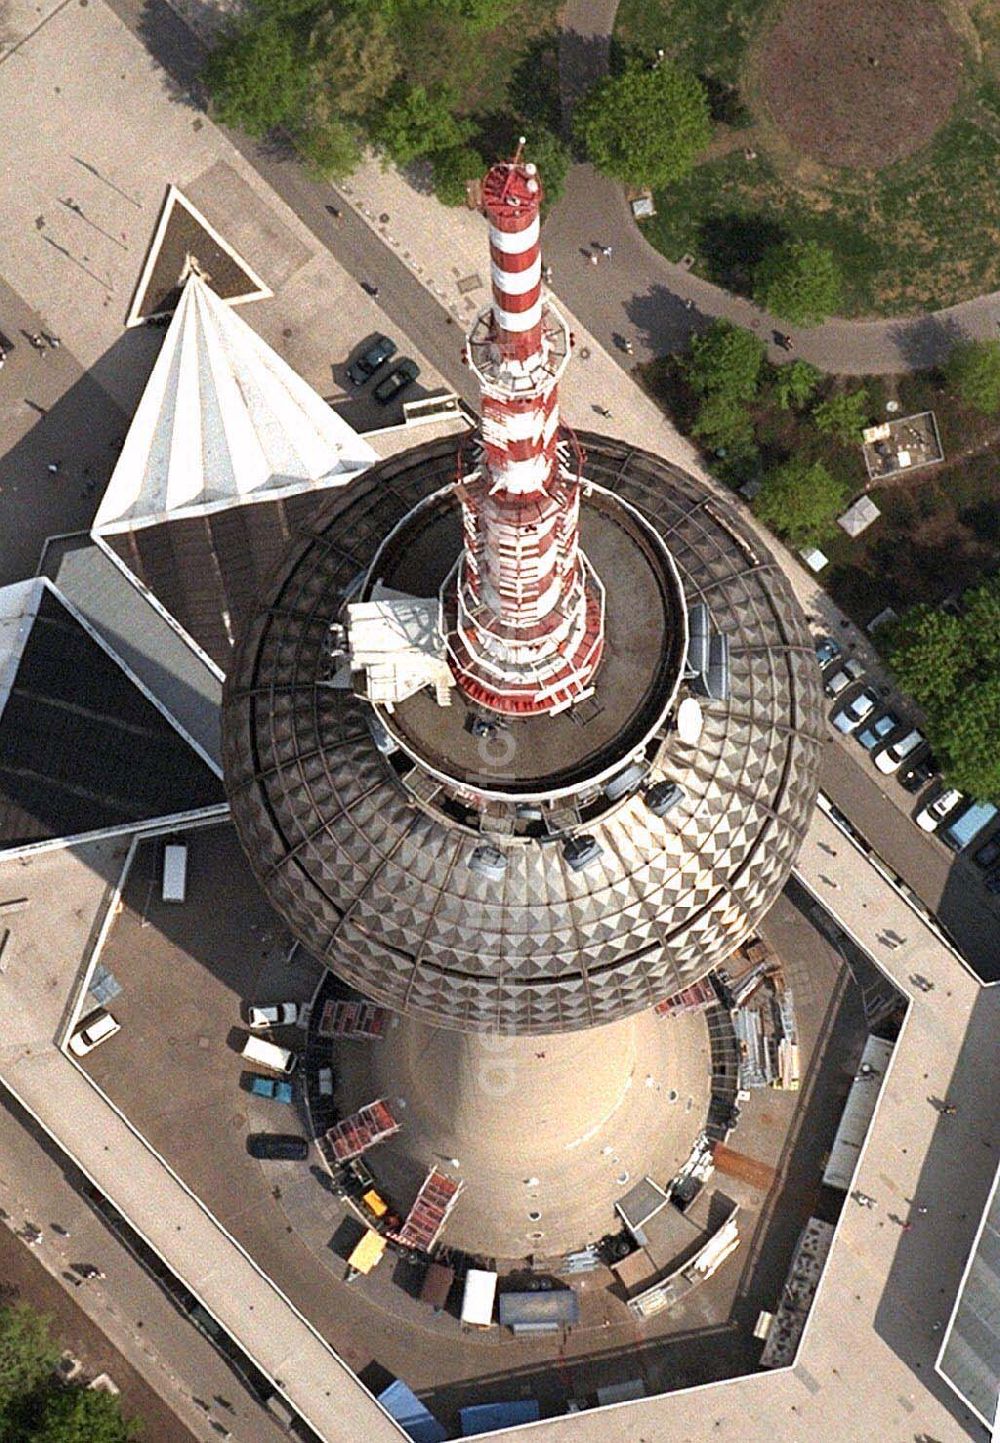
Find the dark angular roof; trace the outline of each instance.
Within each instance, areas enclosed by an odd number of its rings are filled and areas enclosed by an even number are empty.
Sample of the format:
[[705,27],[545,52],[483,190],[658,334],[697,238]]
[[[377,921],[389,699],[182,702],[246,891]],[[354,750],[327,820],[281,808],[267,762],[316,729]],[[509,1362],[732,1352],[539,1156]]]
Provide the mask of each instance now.
[[[728,507],[691,477],[658,458],[600,436],[584,436],[587,477],[642,511],[670,549],[688,601],[706,603],[713,629],[729,636],[732,686],[728,701],[704,701],[702,739],[691,748],[671,730],[657,758],[659,773],[684,785],[684,802],[659,819],[635,796],[589,827],[604,849],[599,865],[579,873],[568,868],[559,846],[512,845],[502,881],[491,881],[468,866],[477,835],[407,795],[366,729],[367,703],[326,685],[328,632],[352,583],[390,529],[416,504],[455,480],[455,442],[435,442],[373,468],[330,499],[292,546],[242,643],[224,690],[223,759],[234,820],[265,893],[309,951],[368,996],[436,1025],[472,1030],[545,1033],[595,1025],[637,1012],[703,975],[751,932],[787,879],[814,805],[823,736],[822,691],[807,626],[781,568]],[[628,586],[624,575],[603,578],[611,586]]]
[[314,517],[325,493],[306,491],[279,499],[253,501],[191,517],[179,517],[125,531],[104,533],[103,541],[223,672],[230,664],[233,637],[242,634],[255,610],[272,572],[283,556],[297,528]]
[[173,725],[141,691],[112,656],[85,629],[55,592],[45,587],[0,717],[0,849],[61,838],[194,810],[225,801],[222,784]]

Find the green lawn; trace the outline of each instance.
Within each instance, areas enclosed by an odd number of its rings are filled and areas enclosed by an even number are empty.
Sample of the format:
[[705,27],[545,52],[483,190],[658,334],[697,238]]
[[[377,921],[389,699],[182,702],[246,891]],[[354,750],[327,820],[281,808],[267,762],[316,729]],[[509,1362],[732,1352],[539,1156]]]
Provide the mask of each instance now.
[[[832,169],[813,164],[796,173],[787,156],[769,151],[767,127],[736,131],[720,123],[712,157],[705,160],[688,180],[656,193],[657,217],[644,225],[644,233],[670,260],[693,254],[696,272],[733,290],[749,292],[751,265],[771,242],[787,238],[815,240],[835,251],[845,274],[845,314],[899,315],[939,308],[1000,287],[1000,91],[991,33],[983,20],[984,59],[966,58],[962,93],[951,116],[929,145],[905,160],[875,173]],[[622,0],[615,33],[621,47],[637,46],[647,55],[659,45],[707,79],[739,89],[749,41],[773,8],[772,0],[734,0],[721,11],[698,0]],[[743,156],[746,136],[759,153],[754,161]]]

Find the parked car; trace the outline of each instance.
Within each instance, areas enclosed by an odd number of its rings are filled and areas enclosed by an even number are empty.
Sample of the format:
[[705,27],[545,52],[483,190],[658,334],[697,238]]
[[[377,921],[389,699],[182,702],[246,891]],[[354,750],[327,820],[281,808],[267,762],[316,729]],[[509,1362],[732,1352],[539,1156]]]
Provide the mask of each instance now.
[[940,769],[936,759],[932,752],[929,750],[915,761],[903,766],[897,774],[898,779],[905,790],[914,795],[929,781],[939,775]]
[[247,1139],[247,1149],[251,1156],[263,1160],[278,1160],[301,1161],[307,1158],[309,1150],[309,1143],[304,1137],[288,1134],[258,1133],[249,1135]]
[[250,1005],[248,1009],[248,1025],[253,1030],[262,1030],[273,1026],[295,1024],[299,1016],[299,1005],[294,1002],[279,1002],[281,1003]]
[[848,734],[865,721],[880,701],[878,694],[873,688],[867,687],[850,701],[846,703],[834,713],[832,720],[834,727],[844,734]]
[[897,769],[905,759],[918,749],[926,740],[918,729],[912,728],[901,737],[889,743],[874,759],[876,767],[885,774],[889,774]]
[[994,895],[1000,895],[1000,868],[996,868],[985,876],[984,883],[987,891]]
[[119,1031],[121,1025],[112,1015],[103,1008],[98,1008],[86,1016],[80,1023],[70,1038],[68,1044],[71,1051],[78,1056],[84,1056]]
[[377,384],[373,393],[376,402],[381,405],[386,405],[393,401],[401,392],[415,381],[419,375],[419,368],[415,362],[407,358],[402,361]]
[[995,833],[987,842],[976,851],[973,858],[976,865],[985,870],[990,869],[1000,858],[1000,833]]
[[952,851],[960,852],[973,843],[976,839],[998,816],[998,806],[989,802],[972,802],[966,807],[950,816],[939,831],[940,838]]
[[850,657],[845,660],[844,664],[825,678],[824,689],[827,695],[832,698],[837,696],[855,681],[861,678],[864,673],[863,664],[856,658]]
[[855,732],[855,738],[866,751],[871,752],[885,741],[887,737],[901,725],[901,720],[896,714],[890,711],[885,713],[860,730]]
[[253,1074],[250,1081],[250,1090],[253,1095],[277,1101],[286,1104],[292,1104],[294,1095],[292,1084],[286,1080]]
[[819,666],[823,668],[842,655],[843,649],[836,641],[826,635],[814,639],[814,649]]
[[915,819],[919,827],[926,832],[933,832],[950,812],[966,799],[958,789],[950,788],[939,793],[917,813]]
[[397,353],[397,344],[385,335],[378,335],[375,340],[352,365],[348,367],[347,375],[352,384],[361,386],[388,360]]

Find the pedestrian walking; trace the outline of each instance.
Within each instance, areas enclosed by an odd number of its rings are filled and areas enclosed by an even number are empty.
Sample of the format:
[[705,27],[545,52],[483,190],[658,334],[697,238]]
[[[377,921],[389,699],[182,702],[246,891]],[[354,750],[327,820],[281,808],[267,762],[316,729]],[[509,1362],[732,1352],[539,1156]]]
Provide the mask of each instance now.
[[687,298],[684,302],[684,309],[690,311],[693,307],[693,299]]
[[48,333],[41,333],[43,339],[48,345],[54,349],[61,347],[61,340],[58,336]]
[[33,333],[29,338],[30,343],[33,348],[42,353],[46,351],[46,343],[42,336],[38,333]]
[[606,258],[611,258],[613,251],[612,246],[608,245],[602,245],[600,248],[601,254]]
[[47,469],[50,473],[55,474],[59,472],[61,468],[61,461],[56,460],[47,464]]
[[589,260],[592,265],[597,266],[600,258],[598,253],[595,251],[590,253]]
[[950,1104],[946,1104],[941,1107],[941,1114],[947,1116],[953,1116],[957,1114],[957,1106]]
[[634,346],[632,341],[627,338],[624,342],[624,349],[626,354],[630,355],[634,355]]
[[918,1205],[914,1210],[920,1215],[924,1215],[928,1213],[928,1207],[925,1205]]

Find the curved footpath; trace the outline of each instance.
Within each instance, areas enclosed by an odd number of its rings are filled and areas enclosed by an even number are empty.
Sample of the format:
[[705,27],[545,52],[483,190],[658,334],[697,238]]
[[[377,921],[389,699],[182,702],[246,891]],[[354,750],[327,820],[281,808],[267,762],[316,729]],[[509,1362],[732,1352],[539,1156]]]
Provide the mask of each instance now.
[[[997,339],[1000,322],[1000,292],[979,296],[939,312],[907,318],[864,320],[835,319],[814,328],[793,328],[748,301],[690,273],[681,265],[669,261],[646,241],[631,214],[620,185],[583,163],[571,167],[564,194],[547,220],[543,235],[546,259],[553,268],[555,289],[587,327],[607,345],[631,339],[635,358],[647,360],[684,347],[691,333],[720,318],[757,332],[768,343],[771,360],[786,360],[787,354],[772,344],[775,328],[794,337],[794,354],[824,371],[841,374],[897,373],[941,363],[958,339]],[[560,47],[560,86],[564,123],[567,128],[575,99],[607,71],[617,0],[572,0],[563,8]],[[612,246],[613,255],[595,270],[583,253],[596,243]]]

